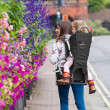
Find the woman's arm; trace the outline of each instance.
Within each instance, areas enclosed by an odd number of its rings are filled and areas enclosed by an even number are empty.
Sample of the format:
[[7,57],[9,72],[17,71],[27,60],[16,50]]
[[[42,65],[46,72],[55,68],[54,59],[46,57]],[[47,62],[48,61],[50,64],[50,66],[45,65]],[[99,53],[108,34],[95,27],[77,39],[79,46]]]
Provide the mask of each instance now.
[[58,48],[56,42],[54,42],[52,49],[52,53],[50,59],[50,61],[53,65],[57,63],[58,61],[59,55]]

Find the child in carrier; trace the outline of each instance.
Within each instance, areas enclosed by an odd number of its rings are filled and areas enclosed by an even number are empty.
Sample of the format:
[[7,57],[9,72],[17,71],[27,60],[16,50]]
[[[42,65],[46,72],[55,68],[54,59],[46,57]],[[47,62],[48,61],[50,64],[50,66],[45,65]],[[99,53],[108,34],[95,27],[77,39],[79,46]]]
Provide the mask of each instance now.
[[[69,68],[72,66],[74,60],[74,56],[72,56],[71,52],[69,52],[69,56],[65,59],[67,60],[65,64],[64,65],[64,70],[63,74],[62,79],[57,80],[57,83],[63,85],[69,84],[70,72]],[[92,76],[88,71],[88,80],[89,90],[89,94],[95,93],[96,89],[95,88],[94,81]],[[75,33],[78,29],[79,27],[83,25],[87,26],[85,21],[81,20],[77,20],[73,22],[72,23],[72,32]],[[86,33],[88,33],[88,30],[86,28],[82,28],[79,32]],[[65,34],[65,39],[68,40],[69,40],[70,36],[67,34],[66,36]]]

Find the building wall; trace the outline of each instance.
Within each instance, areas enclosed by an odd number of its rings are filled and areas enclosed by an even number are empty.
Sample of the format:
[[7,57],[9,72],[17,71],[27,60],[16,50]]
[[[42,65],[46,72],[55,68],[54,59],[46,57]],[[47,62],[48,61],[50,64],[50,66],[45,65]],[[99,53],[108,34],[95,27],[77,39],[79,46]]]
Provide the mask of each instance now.
[[[67,4],[63,6],[60,6],[60,10],[61,14],[66,14],[72,18],[73,20],[76,19],[84,19],[88,18],[88,7],[87,0],[77,0],[78,3],[71,4]],[[57,13],[57,6],[55,6],[51,5],[47,7],[50,11],[50,17],[52,15],[56,15]]]

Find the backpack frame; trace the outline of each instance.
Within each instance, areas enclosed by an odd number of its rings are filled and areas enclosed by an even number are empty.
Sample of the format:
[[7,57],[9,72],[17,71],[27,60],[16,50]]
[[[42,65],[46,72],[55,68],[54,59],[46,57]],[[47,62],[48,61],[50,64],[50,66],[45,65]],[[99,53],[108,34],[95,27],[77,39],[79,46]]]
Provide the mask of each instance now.
[[[89,53],[92,39],[92,34],[88,27],[84,25],[80,27],[79,27],[75,34],[72,34],[68,42],[68,40],[65,41],[65,47],[67,55],[66,54],[67,58],[70,52],[74,58],[73,64],[70,68],[70,84],[78,83],[87,84],[88,78],[87,60],[88,60]],[[82,28],[86,28],[88,31],[88,33],[83,33],[79,32]]]

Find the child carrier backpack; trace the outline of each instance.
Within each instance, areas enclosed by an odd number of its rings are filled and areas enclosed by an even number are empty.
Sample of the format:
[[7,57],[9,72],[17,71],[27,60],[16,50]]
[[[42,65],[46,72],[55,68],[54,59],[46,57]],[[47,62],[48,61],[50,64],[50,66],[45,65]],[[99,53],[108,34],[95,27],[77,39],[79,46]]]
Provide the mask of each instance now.
[[[83,25],[84,26],[79,27],[75,34],[71,35],[70,40],[69,38],[69,43],[68,41],[64,41],[67,43],[65,43],[66,53],[68,53],[70,52],[72,55],[74,59],[73,64],[70,68],[70,84],[77,83],[87,84],[88,74],[87,66],[87,62],[89,54],[91,44],[92,38],[92,34],[87,26]],[[88,33],[83,33],[79,32],[82,28],[86,28],[88,31]],[[67,54],[68,57],[69,54]]]

